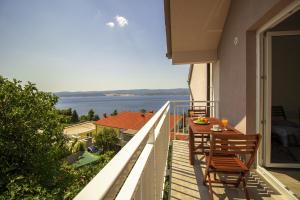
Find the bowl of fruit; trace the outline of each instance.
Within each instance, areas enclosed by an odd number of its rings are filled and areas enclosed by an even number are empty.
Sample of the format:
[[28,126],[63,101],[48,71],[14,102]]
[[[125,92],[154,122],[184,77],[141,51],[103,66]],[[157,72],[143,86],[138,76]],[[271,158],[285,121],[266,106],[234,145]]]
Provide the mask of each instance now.
[[204,117],[200,117],[193,121],[195,124],[206,125],[210,124],[209,120],[207,119],[209,118]]

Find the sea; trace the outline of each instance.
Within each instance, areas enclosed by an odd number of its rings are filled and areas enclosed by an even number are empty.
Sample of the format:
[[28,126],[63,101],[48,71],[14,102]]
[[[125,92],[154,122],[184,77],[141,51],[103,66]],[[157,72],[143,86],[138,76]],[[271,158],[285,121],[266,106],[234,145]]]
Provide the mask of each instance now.
[[153,111],[155,112],[161,108],[167,101],[178,100],[189,100],[189,95],[144,95],[138,96],[134,96],[77,96],[59,97],[59,101],[56,105],[56,108],[61,109],[71,108],[76,110],[79,115],[83,115],[87,114],[90,109],[94,109],[95,113],[102,117],[104,113],[108,114],[108,115],[112,113],[115,109],[119,112],[126,111],[139,111],[144,108],[147,111]]

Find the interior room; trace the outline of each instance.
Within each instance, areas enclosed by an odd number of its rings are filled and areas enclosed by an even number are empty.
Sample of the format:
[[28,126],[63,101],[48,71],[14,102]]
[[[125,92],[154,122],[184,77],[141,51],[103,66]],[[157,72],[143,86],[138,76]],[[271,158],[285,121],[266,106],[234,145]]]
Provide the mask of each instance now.
[[297,196],[300,197],[300,167],[298,167],[300,163],[300,11],[298,11],[267,32],[270,36],[270,44],[267,48],[271,51],[269,60],[271,69],[268,72],[272,80],[271,101],[272,110],[271,129],[271,144],[270,161],[273,167],[268,167],[269,171],[290,190]]
[[300,163],[300,128],[299,123],[300,117],[300,94],[299,90],[300,84],[300,34],[298,35],[287,35],[273,36],[272,39],[272,149],[271,162],[278,163]]

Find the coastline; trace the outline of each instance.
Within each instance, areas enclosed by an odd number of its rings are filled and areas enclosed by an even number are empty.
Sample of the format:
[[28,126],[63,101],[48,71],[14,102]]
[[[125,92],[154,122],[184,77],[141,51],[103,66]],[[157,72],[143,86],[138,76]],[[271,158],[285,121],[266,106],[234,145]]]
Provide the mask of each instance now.
[[60,97],[58,103],[56,104],[56,108],[61,109],[71,108],[76,110],[79,115],[87,114],[90,109],[93,109],[101,118],[104,113],[108,114],[112,113],[116,108],[118,112],[127,111],[140,111],[141,109],[152,110],[157,111],[166,101],[179,100],[189,100],[189,95],[119,95],[115,96],[109,95],[111,96],[74,96]]

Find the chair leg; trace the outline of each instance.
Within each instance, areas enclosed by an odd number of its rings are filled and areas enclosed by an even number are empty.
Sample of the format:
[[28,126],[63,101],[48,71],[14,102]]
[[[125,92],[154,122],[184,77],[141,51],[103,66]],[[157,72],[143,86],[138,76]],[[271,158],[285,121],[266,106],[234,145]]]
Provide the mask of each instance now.
[[217,179],[216,172],[214,172],[214,179],[216,182]]
[[242,179],[243,184],[245,195],[247,200],[250,200],[249,194],[247,189],[246,184],[245,176],[243,174]]
[[203,185],[207,186],[206,185],[207,179],[208,171],[209,170],[205,170],[205,173],[203,181]]
[[241,174],[238,179],[236,185],[235,183],[235,187],[239,187],[240,183],[242,179],[242,174]]
[[210,173],[209,171],[207,176],[208,176],[209,187],[210,199],[213,200],[214,199],[213,196],[212,184],[211,181]]

